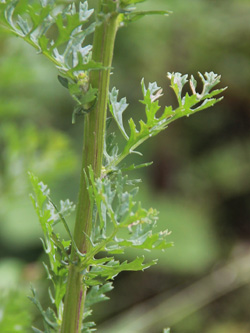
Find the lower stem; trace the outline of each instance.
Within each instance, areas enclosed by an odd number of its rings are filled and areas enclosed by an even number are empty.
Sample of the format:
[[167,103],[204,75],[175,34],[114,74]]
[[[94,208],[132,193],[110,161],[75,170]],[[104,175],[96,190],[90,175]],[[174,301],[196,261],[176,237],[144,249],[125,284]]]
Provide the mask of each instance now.
[[[75,242],[78,248],[83,254],[88,252],[91,245],[89,241],[92,225],[92,211],[85,179],[84,172],[88,173],[87,167],[92,166],[96,177],[100,177],[101,173],[103,151],[105,134],[106,120],[106,115],[109,87],[110,69],[112,62],[115,38],[118,25],[118,15],[116,11],[108,12],[103,24],[97,25],[94,36],[93,51],[93,60],[101,63],[108,69],[91,72],[90,83],[93,88],[98,88],[98,97],[95,109],[85,116],[84,125],[84,137],[80,188],[76,216],[74,235]],[[83,273],[76,264],[72,264],[69,268],[67,287],[64,303],[64,309],[61,333],[80,333],[81,329],[87,288],[84,284],[83,279]],[[107,0],[100,0],[99,5],[99,10],[105,12],[109,7],[104,5],[110,2]],[[73,261],[77,258],[74,248],[72,251],[72,257]]]

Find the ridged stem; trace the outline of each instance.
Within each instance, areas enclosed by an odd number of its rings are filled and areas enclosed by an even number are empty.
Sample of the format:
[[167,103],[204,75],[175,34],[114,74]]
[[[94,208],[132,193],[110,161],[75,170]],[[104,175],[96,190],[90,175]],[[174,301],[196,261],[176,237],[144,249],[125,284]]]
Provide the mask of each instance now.
[[[90,236],[92,227],[92,211],[84,174],[84,169],[87,173],[87,167],[92,166],[96,177],[100,177],[101,173],[102,161],[105,133],[107,108],[110,76],[110,71],[113,55],[115,38],[118,26],[118,14],[115,9],[116,3],[109,0],[99,0],[98,7],[98,13],[104,13],[103,22],[97,25],[94,33],[93,52],[93,61],[101,62],[106,69],[91,72],[90,83],[93,88],[98,88],[98,96],[95,108],[89,114],[85,116],[84,123],[84,136],[82,162],[80,185],[74,233],[74,240],[79,250],[83,253],[87,253],[89,249],[90,245],[88,237]],[[72,264],[69,268],[69,273],[65,298],[64,303],[64,309],[61,333],[79,333],[81,330],[81,325],[83,316],[86,293],[86,287],[83,282],[83,274],[77,265]],[[73,248],[72,253],[72,259],[76,258],[76,254]]]

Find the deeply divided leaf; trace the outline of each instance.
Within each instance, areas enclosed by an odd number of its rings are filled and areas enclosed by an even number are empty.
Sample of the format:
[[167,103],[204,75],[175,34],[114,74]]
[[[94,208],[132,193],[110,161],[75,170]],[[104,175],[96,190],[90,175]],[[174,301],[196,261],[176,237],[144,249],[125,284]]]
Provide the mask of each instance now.
[[[63,201],[61,199],[59,208],[50,200],[50,191],[47,186],[31,173],[29,174],[33,189],[35,195],[31,195],[31,198],[44,234],[44,239],[42,240],[45,252],[48,256],[49,260],[49,266],[44,264],[47,273],[47,277],[52,281],[54,292],[50,292],[50,297],[56,308],[57,313],[56,314],[51,310],[43,311],[34,291],[33,292],[34,297],[31,299],[36,305],[42,313],[44,318],[45,324],[54,327],[50,322],[56,322],[56,325],[60,324],[62,319],[63,299],[66,291],[66,284],[68,271],[67,267],[70,261],[68,251],[71,245],[71,240],[62,240],[54,229],[54,225],[60,221],[64,224],[66,223],[65,216],[72,212],[75,207],[69,200]],[[63,225],[66,227],[66,231],[68,232],[68,226]]]
[[[125,159],[129,154],[138,152],[135,149],[150,137],[154,136],[163,130],[171,123],[175,120],[184,116],[189,116],[199,111],[206,109],[220,101],[223,97],[215,98],[227,88],[212,90],[220,81],[220,76],[212,72],[203,74],[199,73],[203,86],[201,93],[196,92],[197,82],[192,75],[189,81],[187,75],[183,75],[179,73],[168,73],[167,77],[170,79],[171,84],[170,86],[173,90],[176,96],[178,102],[178,106],[174,111],[171,106],[166,106],[160,117],[157,112],[160,110],[159,99],[163,94],[161,89],[156,82],[151,83],[146,87],[143,79],[141,83],[143,98],[141,102],[145,106],[146,122],[140,120],[139,129],[131,117],[128,123],[130,131],[129,135],[125,130],[123,123],[123,113],[125,110],[126,100],[122,99],[119,103],[117,100],[118,91],[114,88],[110,94],[110,109],[111,113],[126,141],[121,153],[116,152],[116,154],[107,158],[106,172],[107,174],[117,169],[117,165]],[[191,94],[187,93],[183,95],[183,90],[188,81],[191,89]]]
[[15,35],[23,39],[41,53],[54,63],[62,75],[58,76],[59,81],[64,87],[69,88],[73,86],[77,88],[77,92],[73,91],[69,89],[73,98],[77,103],[77,107],[82,110],[86,104],[94,101],[97,94],[96,90],[93,92],[86,82],[82,87],[82,74],[88,78],[90,70],[103,70],[104,68],[101,63],[95,62],[92,58],[92,45],[84,45],[87,37],[94,32],[96,26],[96,22],[89,24],[88,22],[94,10],[88,8],[88,1],[81,2],[77,5],[73,2],[62,9],[62,5],[53,0],[47,1],[46,0],[33,2],[30,0],[24,0],[21,2],[15,0],[13,1],[0,1],[0,24]]

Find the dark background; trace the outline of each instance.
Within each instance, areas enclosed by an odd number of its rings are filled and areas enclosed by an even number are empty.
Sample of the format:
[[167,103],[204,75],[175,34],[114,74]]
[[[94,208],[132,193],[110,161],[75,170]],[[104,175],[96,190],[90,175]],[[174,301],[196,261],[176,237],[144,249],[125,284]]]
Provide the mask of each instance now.
[[[198,72],[214,71],[222,76],[220,87],[228,86],[224,100],[212,108],[188,118],[178,120],[165,131],[141,147],[144,157],[135,157],[137,162],[155,161],[152,166],[130,175],[142,179],[141,190],[138,197],[146,207],[156,207],[160,212],[159,228],[172,230],[169,240],[176,245],[163,253],[149,253],[148,258],[159,258],[158,265],[142,273],[123,273],[114,282],[115,288],[110,294],[111,300],[96,306],[94,317],[100,325],[100,332],[130,332],[159,333],[165,327],[171,326],[172,333],[250,333],[250,267],[250,132],[250,4],[249,0],[214,1],[210,0],[148,0],[140,9],[159,9],[172,10],[173,14],[168,17],[148,17],[119,30],[115,48],[114,71],[111,82],[120,90],[120,97],[126,96],[130,106],[125,117],[138,120],[144,117],[142,105],[137,101],[141,98],[140,80],[144,76],[146,83],[155,81],[164,89],[164,95],[159,102],[162,106],[177,105],[166,77],[166,72],[178,72],[192,74],[198,79]],[[30,187],[26,171],[31,170],[50,186],[54,200],[69,198],[76,202],[79,179],[83,121],[79,118],[76,125],[71,125],[72,103],[66,90],[58,84],[56,71],[50,63],[22,41],[0,31],[0,271],[0,285],[3,297],[10,290],[14,290],[12,295],[18,294],[23,308],[30,308],[35,321],[37,315],[26,299],[30,280],[36,287],[47,304],[45,273],[41,264],[44,259],[40,240],[41,232],[29,197]]]

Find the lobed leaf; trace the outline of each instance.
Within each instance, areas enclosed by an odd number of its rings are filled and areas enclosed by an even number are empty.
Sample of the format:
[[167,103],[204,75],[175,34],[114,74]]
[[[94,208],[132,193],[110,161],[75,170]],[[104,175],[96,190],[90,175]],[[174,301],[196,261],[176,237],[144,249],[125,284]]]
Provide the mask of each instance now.
[[113,161],[117,159],[119,155],[119,150],[117,142],[115,141],[116,137],[116,135],[114,132],[109,134],[107,134],[107,129],[105,135],[106,133],[104,144],[104,150],[103,154],[104,160],[103,173],[106,174],[106,166],[110,165]]
[[[96,266],[96,262],[91,262],[90,259],[102,251],[106,251],[111,254],[116,253],[123,253],[125,248],[138,248],[147,250],[158,249],[163,250],[171,245],[165,238],[170,234],[166,231],[164,232],[152,233],[158,218],[158,212],[151,208],[149,210],[142,208],[141,204],[133,200],[139,188],[126,189],[136,182],[130,181],[127,176],[122,176],[121,172],[116,173],[115,179],[109,179],[109,177],[94,179],[93,169],[89,168],[89,176],[86,175],[88,185],[88,189],[92,205],[96,205],[98,219],[96,219],[91,237],[92,249],[82,262],[83,267],[87,267],[87,265]],[[121,230],[126,238],[121,238]],[[105,258],[105,262],[110,259]]]
[[204,76],[199,72],[199,75],[203,84],[203,88],[201,93],[196,92],[197,82],[192,75],[189,81],[192,94],[186,93],[183,97],[183,89],[188,81],[188,75],[183,75],[179,73],[168,73],[167,76],[170,80],[171,84],[170,86],[173,90],[176,96],[179,105],[174,111],[170,105],[165,108],[161,116],[157,117],[157,114],[160,109],[158,100],[162,95],[162,89],[158,86],[156,82],[151,83],[146,87],[143,79],[141,83],[143,96],[145,98],[140,102],[145,105],[146,122],[142,121],[139,122],[140,128],[138,129],[133,119],[129,119],[130,134],[128,135],[124,129],[122,116],[125,109],[123,110],[122,106],[125,100],[117,103],[117,96],[118,92],[115,88],[110,95],[111,113],[124,137],[125,137],[126,141],[125,145],[121,153],[116,150],[115,154],[110,156],[106,159],[108,163],[105,168],[107,174],[115,171],[119,163],[131,153],[138,153],[135,149],[149,138],[154,136],[166,128],[171,123],[175,120],[184,116],[189,116],[197,112],[208,108],[222,100],[222,97],[216,98],[218,94],[222,93],[226,88],[212,90],[220,81],[220,76],[212,72],[208,73],[206,72]]
[[[17,36],[22,38],[36,49],[38,52],[43,54],[52,61],[59,70],[63,76],[58,76],[59,82],[65,87],[69,89],[73,99],[77,102],[77,106],[74,111],[72,117],[74,122],[75,115],[85,113],[83,106],[94,101],[97,95],[97,91],[88,86],[83,89],[80,88],[81,74],[89,76],[90,70],[101,70],[105,69],[101,63],[97,62],[92,59],[92,45],[84,45],[87,36],[93,33],[96,26],[96,22],[88,24],[88,22],[93,13],[93,9],[88,9],[88,1],[81,2],[76,6],[74,2],[63,7],[54,0],[44,0],[33,3],[32,0],[23,0],[19,6],[19,0],[11,1],[0,1],[0,23],[5,28]],[[55,31],[57,32],[55,37]]]
[[112,260],[107,263],[108,264],[102,265],[97,265],[95,266],[86,274],[85,281],[86,284],[91,283],[93,283],[93,280],[97,279],[98,281],[102,278],[105,280],[114,279],[114,277],[118,275],[120,272],[125,271],[142,271],[146,269],[155,264],[156,264],[156,260],[146,264],[142,263],[144,262],[144,257],[142,256],[143,257],[138,257],[134,260],[130,262],[125,261],[121,263],[118,261]]
[[93,286],[87,293],[85,304],[85,308],[88,309],[93,305],[95,304],[109,299],[105,294],[113,289],[112,283],[110,282],[101,286],[99,285]]
[[[56,316],[53,310],[49,308],[45,311],[44,311],[40,302],[37,297],[36,291],[33,287],[31,288],[32,294],[33,295],[28,297],[37,308],[42,316],[45,330],[45,332],[50,332],[50,329],[57,329],[58,327]],[[34,328],[34,332],[37,332],[37,330],[38,329]]]
[[[138,257],[129,262],[115,260],[112,254],[123,253],[126,248],[132,248],[143,249],[149,251],[153,249],[163,250],[172,245],[166,239],[169,234],[168,231],[154,233],[153,230],[156,225],[158,212],[151,208],[147,210],[142,208],[141,204],[134,201],[134,197],[139,189],[129,187],[136,184],[139,180],[129,180],[127,176],[123,176],[121,171],[117,172],[114,177],[109,177],[95,178],[93,170],[90,166],[85,174],[85,177],[92,207],[96,207],[96,212],[91,235],[89,239],[92,246],[89,250],[86,256],[80,257],[80,268],[82,272],[85,286],[88,286],[86,316],[91,314],[89,307],[97,301],[107,300],[106,292],[112,289],[112,285],[106,281],[112,280],[120,273],[124,271],[141,271],[155,264],[155,260],[148,263],[144,263],[144,257]],[[151,85],[150,88],[152,94],[158,91],[157,86]],[[100,258],[103,250],[109,255]],[[97,255],[99,258],[95,259]]]
[[[64,216],[67,215],[73,211],[75,207],[68,199],[64,201],[61,200],[59,208],[52,202],[49,196],[50,192],[47,186],[41,182],[38,178],[31,173],[29,173],[35,196],[31,196],[37,214],[44,234],[44,240],[42,240],[45,252],[49,258],[49,266],[44,265],[48,278],[52,281],[54,288],[54,293],[50,292],[50,297],[57,310],[57,315],[49,309],[43,313],[45,322],[52,327],[50,322],[54,321],[59,325],[62,320],[63,299],[66,291],[66,283],[68,272],[67,266],[70,261],[68,251],[71,245],[75,246],[68,226]],[[55,233],[54,226],[58,221],[62,221],[71,239],[66,241],[60,239],[59,235]],[[42,312],[41,307],[39,302],[35,296],[33,291],[34,297],[31,299]]]
[[109,109],[119,128],[125,139],[128,140],[129,138],[124,128],[123,124],[123,120],[122,116],[124,111],[127,109],[128,105],[126,102],[126,98],[122,98],[118,103],[118,99],[117,101],[119,91],[114,87],[110,93],[109,96]]

